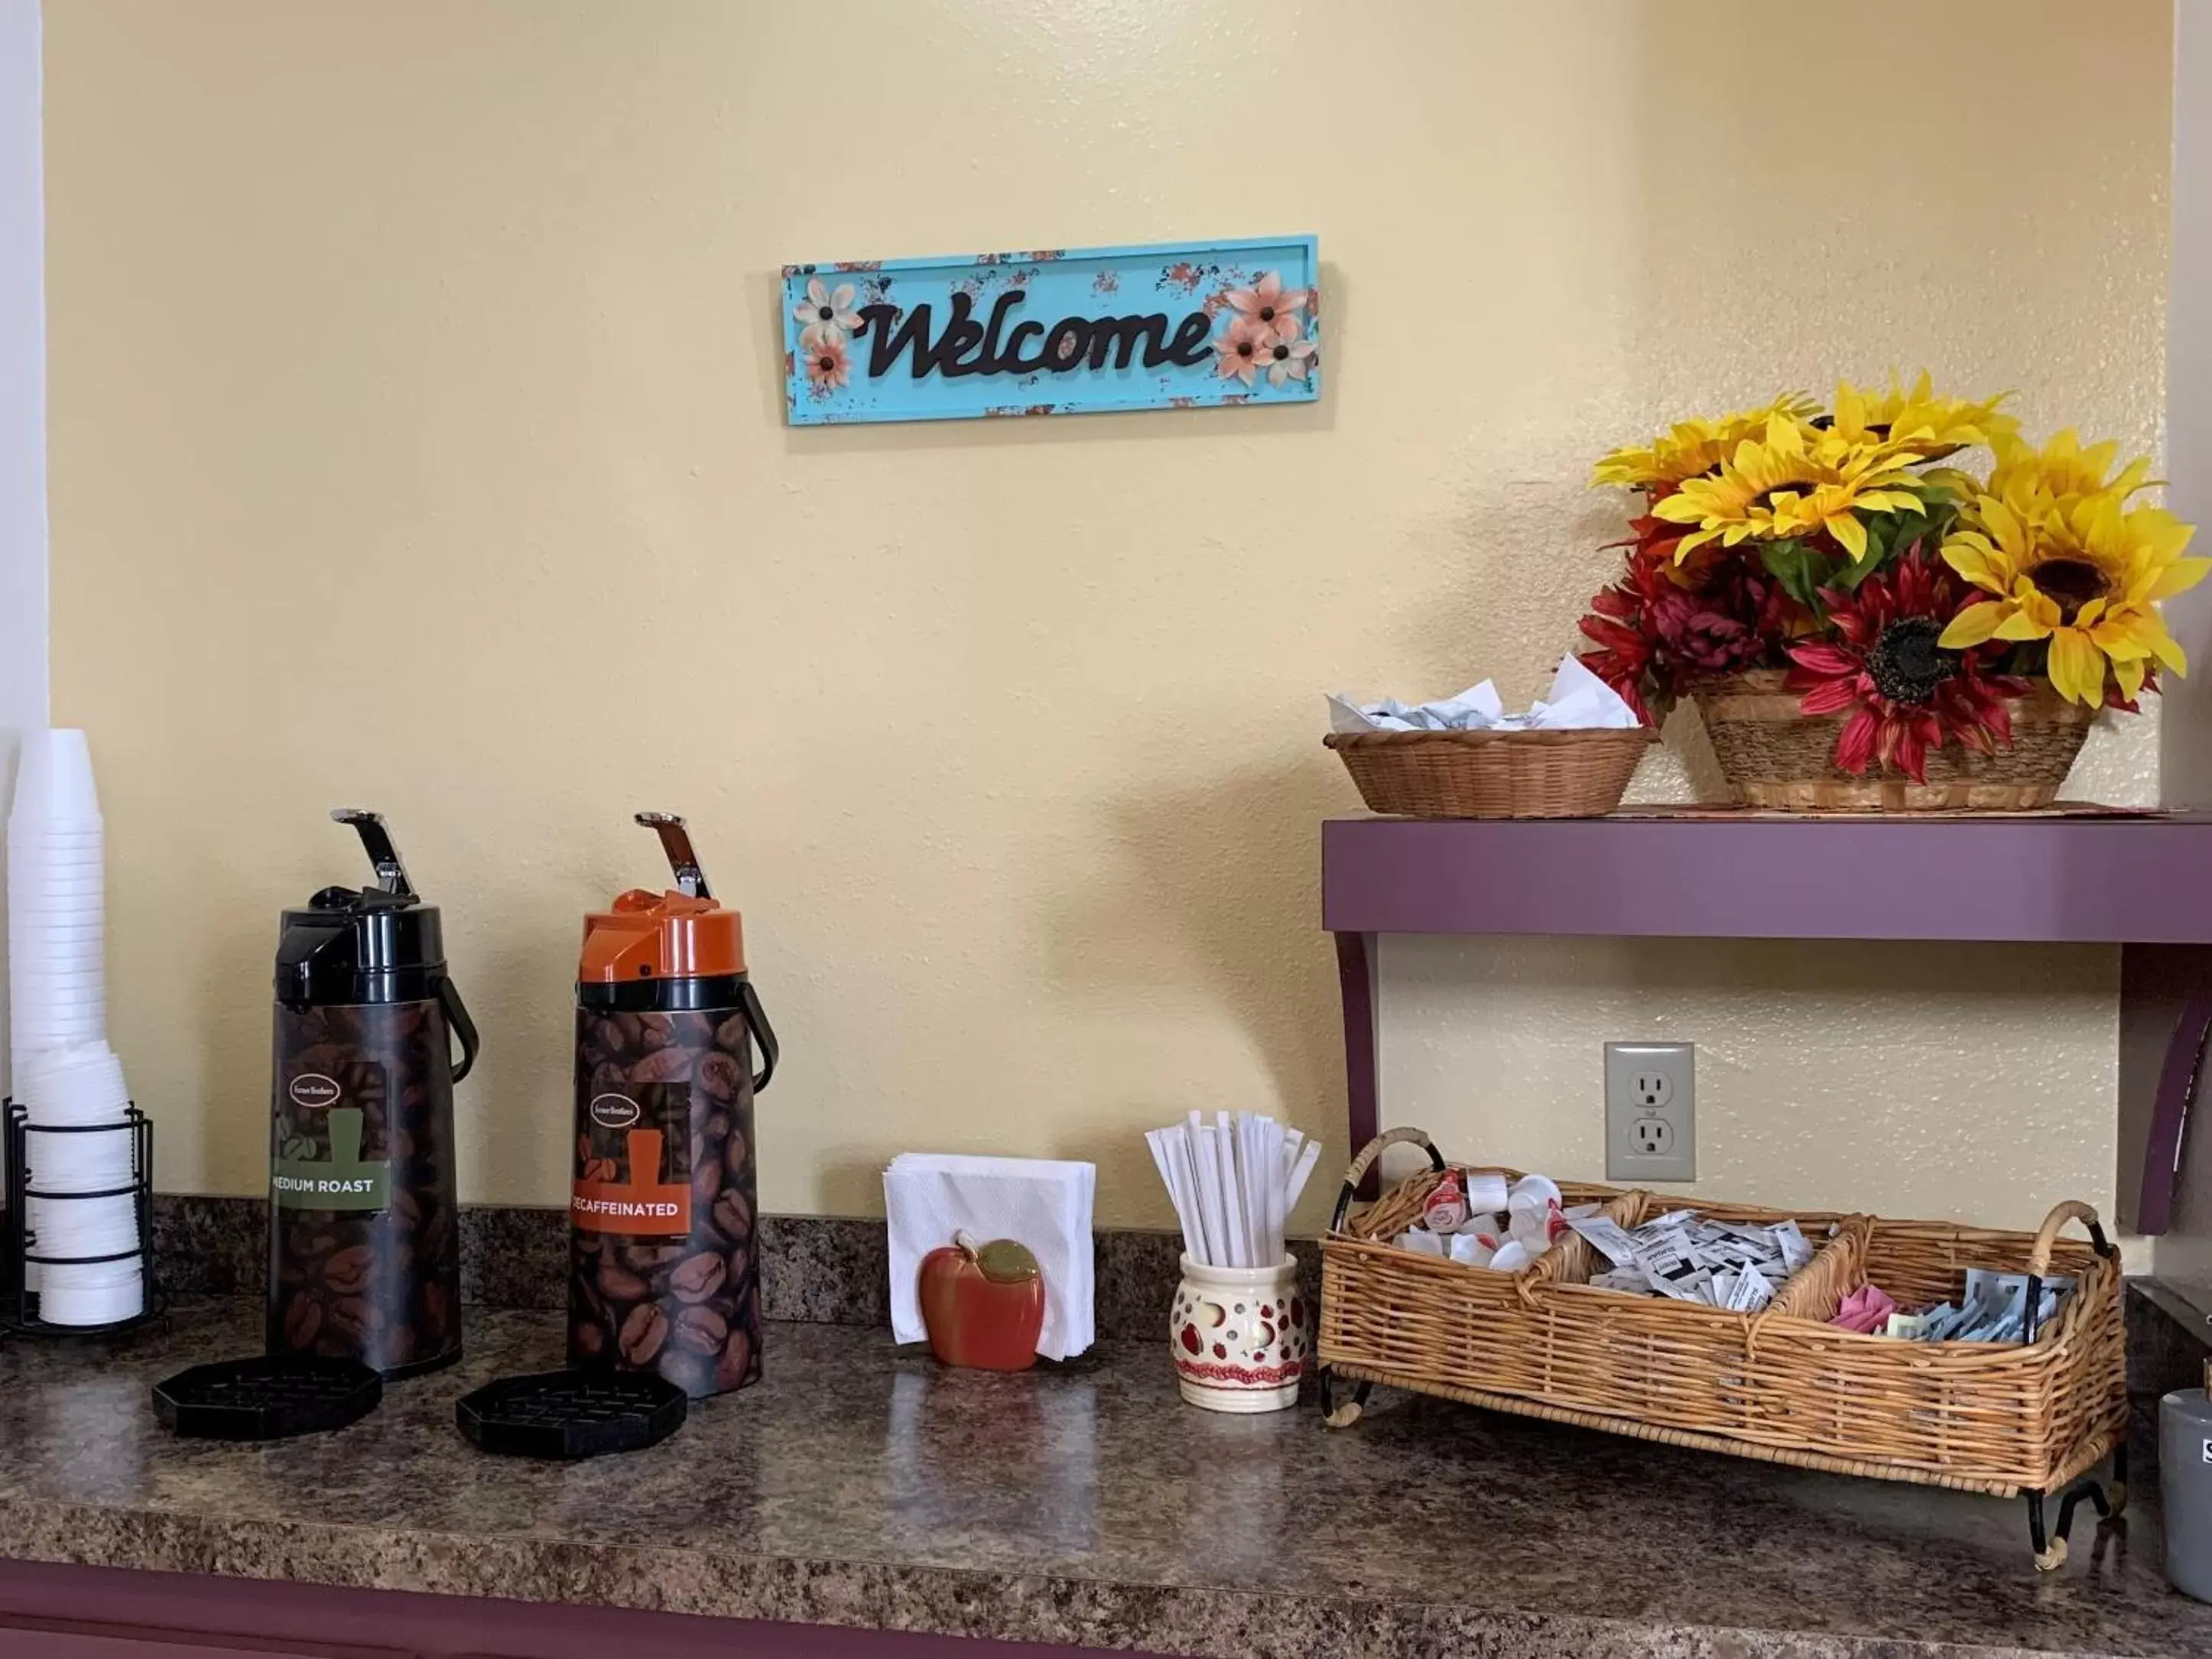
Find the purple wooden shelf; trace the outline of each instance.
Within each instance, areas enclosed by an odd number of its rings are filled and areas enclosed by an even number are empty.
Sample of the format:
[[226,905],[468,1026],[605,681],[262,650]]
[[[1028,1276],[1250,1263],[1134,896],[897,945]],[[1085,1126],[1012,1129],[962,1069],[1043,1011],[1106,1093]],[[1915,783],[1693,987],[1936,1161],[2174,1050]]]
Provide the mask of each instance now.
[[2177,815],[2103,817],[1836,819],[1691,817],[1543,821],[1344,819],[1322,825],[1323,925],[1334,932],[2212,944],[2212,817]]
[[1333,819],[1322,824],[1322,923],[1336,936],[1344,1018],[1352,1146],[1362,1146],[1379,1125],[1374,936],[1385,933],[2112,943],[2122,946],[2119,1075],[2120,1224],[2148,1234],[2166,1229],[2186,1116],[2212,1028],[2212,814],[1932,818],[1798,818],[1688,813],[1572,820]]

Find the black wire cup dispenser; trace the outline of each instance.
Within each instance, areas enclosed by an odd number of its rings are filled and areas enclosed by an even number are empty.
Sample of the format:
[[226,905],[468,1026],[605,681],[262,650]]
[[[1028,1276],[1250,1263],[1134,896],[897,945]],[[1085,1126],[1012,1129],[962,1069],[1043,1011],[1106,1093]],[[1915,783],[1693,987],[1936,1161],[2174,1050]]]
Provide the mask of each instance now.
[[[0,1324],[14,1334],[34,1336],[112,1335],[137,1328],[159,1316],[161,1309],[152,1247],[152,1124],[132,1102],[116,1121],[82,1124],[31,1121],[27,1108],[11,1097],[0,1103],[4,1118],[5,1211],[4,1254],[0,1254]],[[40,1171],[86,1162],[94,1146],[106,1154],[115,1139],[124,1143],[114,1178],[101,1178],[84,1191],[59,1191],[40,1182]],[[127,1197],[130,1224],[122,1233],[82,1233],[64,1218],[76,1207]],[[101,1290],[118,1310],[118,1317],[86,1320],[64,1316],[64,1297],[58,1285],[47,1296],[47,1282],[59,1275],[107,1284],[72,1285],[70,1313],[97,1307]],[[139,1271],[135,1310],[122,1274],[113,1271],[135,1262]],[[82,1241],[73,1244],[55,1235],[73,1232]]]

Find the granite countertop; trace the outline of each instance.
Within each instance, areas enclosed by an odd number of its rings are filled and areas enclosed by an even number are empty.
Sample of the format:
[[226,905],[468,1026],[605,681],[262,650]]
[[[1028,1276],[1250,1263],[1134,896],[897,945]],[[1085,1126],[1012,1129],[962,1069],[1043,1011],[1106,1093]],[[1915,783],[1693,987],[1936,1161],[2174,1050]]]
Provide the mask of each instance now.
[[559,1363],[556,1315],[473,1310],[469,1358],[449,1371],[390,1386],[380,1411],[342,1433],[257,1448],[173,1439],[153,1419],[148,1387],[180,1365],[257,1346],[258,1304],[215,1300],[181,1305],[170,1328],[115,1346],[8,1344],[0,1357],[0,1554],[9,1558],[959,1634],[1233,1659],[1462,1652],[1614,1656],[1890,1654],[1921,1643],[2009,1651],[2212,1656],[2212,1610],[2165,1589],[2152,1504],[2104,1535],[2077,1522],[2073,1562],[2047,1578],[2031,1569],[2022,1505],[1705,1455],[1382,1394],[1354,1429],[1325,1432],[1313,1410],[1239,1419],[1182,1407],[1161,1345],[1109,1342],[1080,1361],[1018,1377],[945,1370],[876,1329],[772,1325],[762,1386],[699,1407],[678,1437],[645,1453],[563,1467],[484,1456],[458,1438],[452,1402],[486,1378]]

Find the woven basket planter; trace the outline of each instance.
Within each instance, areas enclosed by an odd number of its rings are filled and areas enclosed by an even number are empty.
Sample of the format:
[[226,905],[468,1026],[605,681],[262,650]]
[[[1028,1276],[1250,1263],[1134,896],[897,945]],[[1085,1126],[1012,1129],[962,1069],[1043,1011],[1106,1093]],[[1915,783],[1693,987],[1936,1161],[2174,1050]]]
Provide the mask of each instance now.
[[1639,760],[1657,735],[1640,726],[1633,728],[1503,732],[1420,731],[1329,734],[1323,741],[1341,757],[1369,809],[1378,813],[1424,817],[1567,817],[1602,816],[1617,807]]
[[1785,672],[1766,669],[1715,678],[1691,688],[1723,774],[1740,804],[1752,807],[1818,811],[2022,811],[2049,806],[2056,799],[2099,711],[2069,702],[2045,684],[2008,702],[2014,746],[1988,756],[1952,743],[1927,755],[1925,784],[1887,773],[1856,779],[1837,767],[1832,756],[1845,715],[1806,716],[1799,712],[1797,694],[1784,690]]

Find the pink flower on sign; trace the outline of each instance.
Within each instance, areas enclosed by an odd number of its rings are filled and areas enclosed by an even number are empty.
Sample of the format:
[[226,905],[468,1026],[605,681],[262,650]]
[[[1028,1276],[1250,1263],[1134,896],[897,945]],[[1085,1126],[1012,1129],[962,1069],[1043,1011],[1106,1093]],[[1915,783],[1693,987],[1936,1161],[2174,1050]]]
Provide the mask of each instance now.
[[817,276],[808,280],[805,300],[793,307],[793,318],[801,323],[800,343],[810,348],[827,341],[842,345],[852,331],[859,329],[860,319],[853,307],[857,295],[854,283],[841,283],[832,291]]
[[1226,289],[1224,298],[1239,317],[1267,331],[1271,337],[1280,332],[1285,324],[1296,324],[1298,313],[1304,311],[1310,299],[1310,289],[1284,289],[1279,272],[1264,272],[1252,287]]
[[849,374],[849,359],[842,337],[824,336],[805,344],[803,349],[805,368],[814,396],[823,398],[848,384]]
[[1273,343],[1262,349],[1267,376],[1271,386],[1280,387],[1288,380],[1305,381],[1317,349],[1314,343],[1302,337],[1303,328],[1296,317],[1286,317],[1277,325]]
[[1237,379],[1249,387],[1267,361],[1267,353],[1273,337],[1262,325],[1241,315],[1233,319],[1223,333],[1212,342],[1218,353],[1217,374],[1221,379]]

